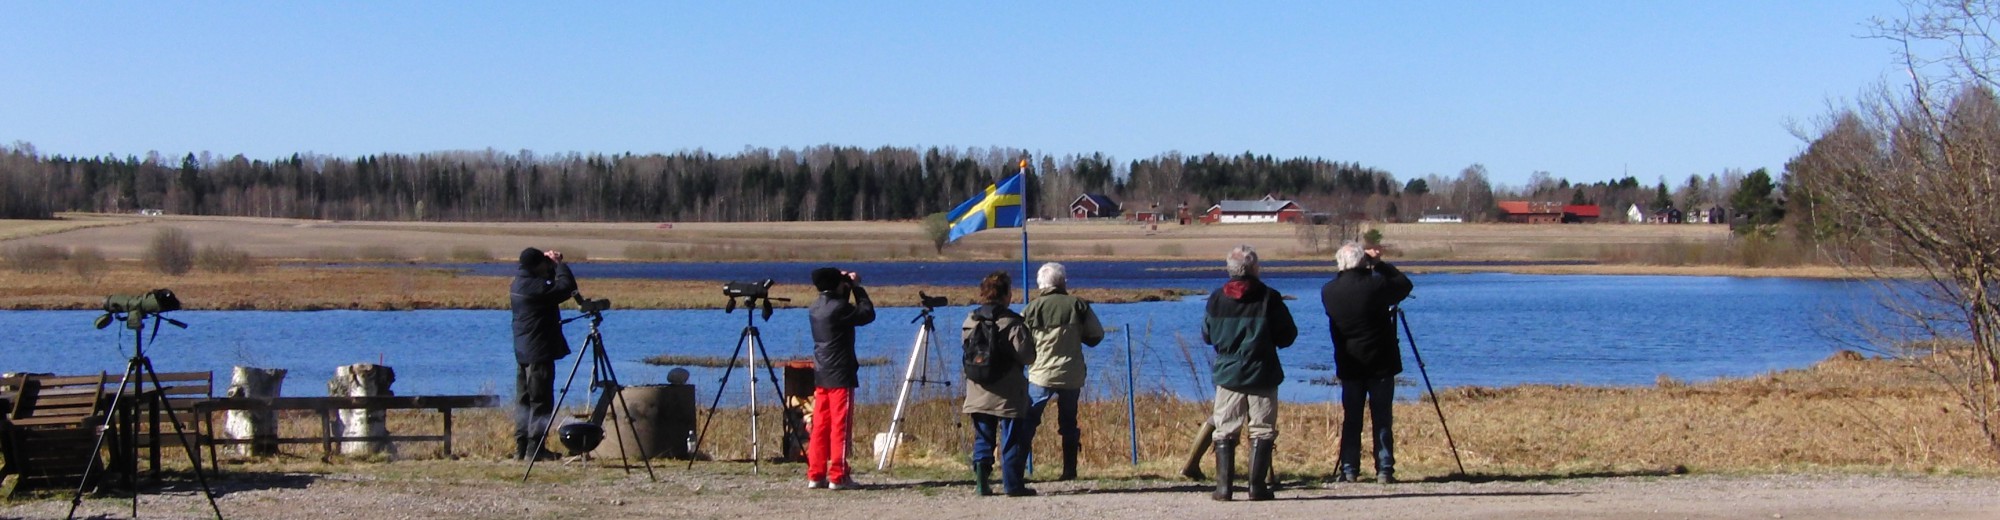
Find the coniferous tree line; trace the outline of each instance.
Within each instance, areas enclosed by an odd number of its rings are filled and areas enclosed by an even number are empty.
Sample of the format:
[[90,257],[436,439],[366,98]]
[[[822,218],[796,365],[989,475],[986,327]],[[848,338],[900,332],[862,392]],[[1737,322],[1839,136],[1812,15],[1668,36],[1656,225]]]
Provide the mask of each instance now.
[[823,145],[799,150],[752,148],[728,155],[699,151],[638,155],[508,153],[491,150],[341,157],[301,153],[270,161],[210,154],[84,157],[38,154],[31,144],[0,145],[0,218],[50,218],[55,211],[124,212],[152,209],[179,214],[358,220],[478,221],[798,221],[918,219],[950,208],[1027,164],[1029,209],[1039,218],[1065,217],[1068,203],[1082,193],[1107,193],[1131,211],[1172,211],[1182,206],[1197,214],[1219,200],[1275,197],[1299,201],[1308,211],[1356,215],[1375,220],[1408,221],[1433,211],[1458,213],[1476,221],[1491,218],[1495,199],[1529,198],[1605,205],[1607,215],[1650,193],[1634,179],[1589,185],[1549,181],[1541,172],[1525,190],[1493,187],[1483,166],[1473,165],[1452,178],[1434,174],[1402,183],[1390,173],[1353,162],[1269,156],[1168,153],[1120,164],[1103,154],[1037,156],[1015,148],[864,148]]

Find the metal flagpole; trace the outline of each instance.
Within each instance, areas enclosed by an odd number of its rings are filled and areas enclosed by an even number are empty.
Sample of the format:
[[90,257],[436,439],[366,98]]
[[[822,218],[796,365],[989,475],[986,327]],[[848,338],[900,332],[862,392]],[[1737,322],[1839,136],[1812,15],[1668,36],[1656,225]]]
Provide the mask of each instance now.
[[1135,387],[1134,363],[1129,330],[1130,326],[1127,322],[1122,328],[1124,333],[1127,368],[1128,425],[1130,433],[1131,461],[1134,466],[1139,465],[1139,441],[1136,424]]
[[1017,174],[1021,183],[1021,208],[1020,212],[1022,249],[1022,281],[1023,285],[1022,300],[1024,306],[1028,303],[1032,291],[1030,283],[1033,279],[1030,270],[1028,232],[1027,228],[1029,213],[1028,179],[1025,177],[1026,159],[1020,159],[1019,164],[1019,170]]

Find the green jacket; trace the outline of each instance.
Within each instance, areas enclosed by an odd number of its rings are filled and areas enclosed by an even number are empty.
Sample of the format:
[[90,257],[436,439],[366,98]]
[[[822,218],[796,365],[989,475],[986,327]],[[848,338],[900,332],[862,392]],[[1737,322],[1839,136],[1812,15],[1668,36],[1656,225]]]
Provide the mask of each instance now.
[[1298,331],[1282,295],[1253,276],[1232,279],[1209,296],[1202,338],[1217,351],[1213,364],[1214,385],[1231,389],[1275,388],[1282,383],[1284,375],[1277,349],[1290,346],[1296,339]]
[[1079,389],[1087,382],[1087,369],[1082,350],[1083,345],[1094,346],[1101,342],[1105,334],[1099,319],[1086,301],[1067,294],[1062,288],[1043,288],[1039,296],[1027,306],[1023,315],[1025,323],[1033,338],[1037,352],[1034,364],[1030,367],[1028,378],[1033,384],[1047,388],[1068,389]]

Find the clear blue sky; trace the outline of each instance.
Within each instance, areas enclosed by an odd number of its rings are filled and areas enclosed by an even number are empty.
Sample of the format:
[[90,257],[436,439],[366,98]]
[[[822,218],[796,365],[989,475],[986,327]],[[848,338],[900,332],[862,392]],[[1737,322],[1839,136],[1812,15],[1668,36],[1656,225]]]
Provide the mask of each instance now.
[[1537,169],[1577,181],[1609,180],[1630,173],[1645,182],[1763,166],[1775,172],[1804,145],[1789,132],[1898,74],[1889,43],[1863,38],[1869,16],[1902,17],[1896,0],[1785,2],[1690,1],[1286,2],[360,2],[0,2],[0,143],[28,142],[45,154],[79,155],[211,152],[269,159],[304,151],[344,156],[491,148],[504,151],[638,153],[812,146],[1019,146],[1044,154],[1103,152],[1122,162],[1170,151],[1317,157],[1381,168],[1404,180],[1484,163],[1497,183],[1518,185]]

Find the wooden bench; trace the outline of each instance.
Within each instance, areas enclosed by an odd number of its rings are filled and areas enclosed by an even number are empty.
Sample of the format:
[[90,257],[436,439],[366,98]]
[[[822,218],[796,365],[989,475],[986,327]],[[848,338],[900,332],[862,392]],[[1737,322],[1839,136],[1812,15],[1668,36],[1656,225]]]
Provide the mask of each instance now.
[[59,377],[40,375],[17,375],[0,382],[0,387],[5,387],[9,405],[0,434],[0,448],[5,450],[6,465],[0,468],[0,475],[13,474],[20,478],[12,490],[74,487],[93,466],[98,429],[106,421],[106,384],[109,376],[101,373],[96,375]]
[[[144,401],[143,416],[132,422],[135,446],[146,451],[151,472],[158,475],[162,451],[187,450],[192,454],[198,454],[200,449],[206,445],[209,453],[209,467],[214,467],[217,459],[213,438],[213,424],[206,416],[195,411],[198,405],[214,398],[213,374],[209,371],[196,372],[170,372],[156,373],[158,386],[157,398]],[[183,437],[177,443],[170,439],[177,426]],[[153,390],[153,380],[144,381],[146,390]]]
[[[314,412],[320,421],[320,434],[313,437],[275,439],[278,444],[322,444],[323,458],[330,459],[334,452],[336,443],[354,441],[415,442],[442,442],[442,456],[453,457],[453,410],[465,408],[499,407],[499,398],[488,395],[447,395],[440,396],[305,397],[251,398],[222,398],[209,400],[195,405],[196,412],[206,418],[214,413],[228,410],[269,411],[297,410]],[[384,437],[347,437],[336,435],[333,430],[334,412],[345,409],[402,410],[434,409],[442,414],[442,433],[435,435],[391,435]],[[251,444],[254,440],[215,438],[212,442],[219,445]]]

